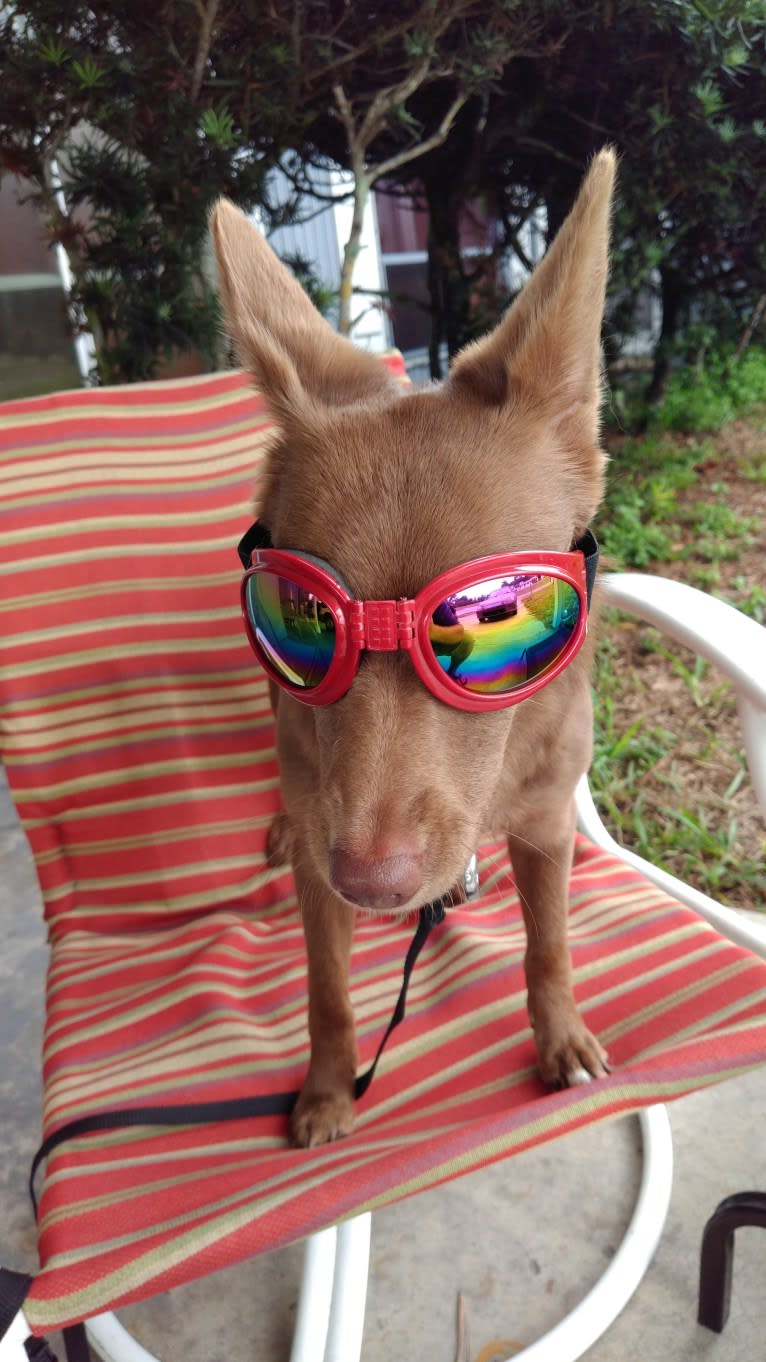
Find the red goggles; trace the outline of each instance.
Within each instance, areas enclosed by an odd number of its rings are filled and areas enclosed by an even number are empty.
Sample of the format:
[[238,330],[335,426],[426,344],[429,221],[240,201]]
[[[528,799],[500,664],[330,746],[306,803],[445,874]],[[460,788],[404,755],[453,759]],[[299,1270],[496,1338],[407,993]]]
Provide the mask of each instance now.
[[356,599],[336,572],[325,562],[309,554],[272,548],[269,532],[257,521],[240,542],[237,551],[246,570],[242,583],[242,609],[249,641],[269,677],[297,700],[316,707],[332,704],[349,690],[363,652],[408,650],[417,675],[436,698],[458,709],[477,712],[506,708],[527,698],[556,677],[574,659],[586,636],[588,607],[598,564],[598,546],[590,529],[569,552],[500,553],[479,558],[444,571],[411,599],[363,601]]

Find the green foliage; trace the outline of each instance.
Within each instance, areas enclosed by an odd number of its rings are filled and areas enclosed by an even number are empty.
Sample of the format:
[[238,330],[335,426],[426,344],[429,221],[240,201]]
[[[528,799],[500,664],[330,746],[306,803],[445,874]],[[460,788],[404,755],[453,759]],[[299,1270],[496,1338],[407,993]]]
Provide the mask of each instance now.
[[701,375],[695,375],[690,371],[684,371],[671,377],[665,397],[656,417],[658,423],[663,429],[692,432],[718,430],[734,416],[734,405],[724,386],[716,384],[711,375],[706,371]]
[[738,592],[737,606],[744,612],[761,624],[766,624],[766,590],[759,584],[750,585],[743,577],[733,579]]
[[98,345],[98,375],[101,382],[131,382],[153,378],[161,361],[171,362],[175,355],[193,349],[201,354],[206,367],[215,368],[220,319],[213,290],[199,268],[206,225],[197,212],[181,218],[166,197],[166,186],[142,157],[113,143],[95,140],[82,142],[66,159],[66,184],[69,209],[74,216],[81,207],[88,215],[88,230],[80,248],[76,298],[84,310]]
[[675,526],[679,518],[678,492],[694,482],[696,465],[705,457],[705,447],[689,445],[681,451],[669,441],[654,433],[641,439],[625,440],[616,448],[610,465],[606,497],[598,516],[597,528],[604,552],[612,566],[619,568],[645,568],[655,561],[667,561],[674,556]]
[[[531,8],[506,0],[414,0],[401,5],[327,5],[325,0],[278,0],[273,4],[161,3],[139,0],[92,7],[77,0],[11,0],[0,8],[0,38],[5,80],[0,86],[0,164],[31,180],[49,223],[51,239],[65,244],[75,276],[74,297],[96,339],[99,379],[143,377],[154,373],[164,357],[178,349],[195,349],[210,359],[215,327],[202,261],[208,208],[221,192],[245,207],[268,207],[267,176],[271,168],[289,154],[302,170],[310,163],[355,162],[358,182],[380,158],[400,161],[440,126],[459,86],[462,99],[487,89],[516,43],[530,42],[539,24]],[[350,121],[365,134],[356,149],[351,147],[336,94],[345,90]],[[426,91],[434,107],[410,103],[412,91]],[[66,208],[56,195],[56,163]]]
[[253,141],[248,125],[259,76],[236,28],[244,16],[230,8],[225,22],[205,30],[206,6],[149,4],[149,0],[90,7],[73,0],[12,0],[0,9],[0,50],[3,54],[3,81],[0,85],[0,167],[10,168],[32,185],[53,240],[65,244],[74,275],[73,299],[96,341],[98,381],[131,381],[153,377],[163,363],[192,350],[214,367],[219,343],[219,323],[215,300],[203,266],[209,206],[219,193],[227,193],[247,207],[261,199],[270,143],[266,127],[262,143]]
[[[571,0],[406,0],[402,4],[328,5],[325,0],[279,0],[226,5],[124,0],[94,7],[75,0],[10,0],[0,8],[0,164],[30,180],[49,221],[51,239],[65,244],[75,272],[76,295],[96,333],[101,374],[153,371],[171,344],[210,350],[210,317],[201,262],[207,209],[220,192],[245,206],[266,205],[266,174],[276,161],[290,153],[296,166],[352,161],[333,90],[341,84],[357,126],[372,131],[365,166],[395,159],[423,141],[460,97],[465,101],[445,143],[390,172],[399,190],[418,179],[431,208],[430,267],[435,336],[453,352],[504,306],[497,261],[513,251],[523,261],[522,233],[527,219],[543,206],[552,232],[561,223],[591,153],[610,140],[620,153],[620,192],[615,217],[610,355],[613,359],[635,328],[637,303],[653,292],[661,303],[663,320],[651,401],[680,358],[704,356],[710,333],[736,347],[761,298],[766,270],[766,121],[762,111],[766,68],[766,9],[760,0]],[[696,387],[694,408],[679,374],[674,375],[661,420],[665,428],[703,429],[724,420],[736,396]],[[491,256],[469,260],[459,246],[466,206],[482,199],[496,228]],[[61,212],[51,171],[57,160],[67,200],[77,197],[78,212]],[[110,284],[134,247],[137,253],[122,290]],[[97,152],[105,142],[123,152],[110,168]],[[406,80],[425,62],[429,72],[410,96]],[[146,300],[157,307],[158,331],[152,335]],[[136,198],[143,199],[145,226],[136,225]],[[89,151],[73,168],[72,149]],[[95,241],[89,214],[99,219]]]
[[72,70],[81,91],[86,92],[94,90],[105,83],[105,73],[90,55],[86,54],[83,60],[76,60],[72,61]]
[[[617,662],[621,629],[634,639],[635,631],[617,612],[605,610],[595,668],[596,721],[592,783],[596,800],[616,838],[714,896],[759,903],[766,901],[766,872],[763,859],[742,852],[737,819],[729,804],[745,778],[744,758],[721,743],[719,717],[734,713],[735,700],[730,688],[718,684],[705,662],[681,653],[654,630],[641,631],[641,649],[633,643],[630,666]],[[683,408],[672,381],[667,408],[642,438],[610,438],[612,456],[607,495],[595,525],[609,568],[647,568],[662,573],[679,563],[678,576],[726,598],[762,624],[766,619],[766,592],[758,581],[730,567],[761,541],[762,520],[733,510],[729,475],[710,478],[719,456],[719,440],[668,431],[662,425],[671,418],[687,428],[694,412],[702,430],[709,430],[725,416],[749,413],[756,431],[766,410],[766,354],[755,348],[734,361],[731,354],[711,356],[702,370],[684,370]],[[662,658],[662,672],[681,685],[686,698],[686,719],[679,722],[679,706],[669,713],[655,695],[657,670],[644,677],[640,661],[646,655]],[[761,486],[766,479],[764,459],[744,453],[737,460],[738,475]],[[696,787],[688,788],[689,730],[698,746],[695,758],[709,774]],[[693,492],[704,469],[706,496]],[[726,784],[714,773],[729,770]]]
[[645,496],[640,492],[636,492],[615,508],[607,523],[607,530],[603,540],[603,547],[610,560],[626,567],[645,568],[653,561],[661,560],[669,556],[671,545],[670,538],[663,524],[652,523],[647,513]]
[[694,369],[684,367],[671,375],[663,402],[656,414],[656,422],[662,429],[689,432],[717,431],[735,416],[748,414],[761,404],[766,404],[766,351],[752,347],[735,360],[727,352],[710,355],[701,367]]
[[[707,563],[706,574],[698,578],[698,586],[708,587],[717,582],[713,565],[733,560],[757,541],[762,527],[757,518],[736,515],[725,503],[725,488],[720,488],[721,501],[699,501],[688,508],[680,507],[676,492],[694,478],[694,462],[703,462],[703,449],[697,445],[688,449],[680,459],[651,474],[633,463],[629,456],[613,468],[607,495],[598,515],[598,533],[610,566],[617,568],[647,568],[651,565],[702,557]],[[637,447],[650,463],[658,448],[669,449],[650,437]],[[692,527],[690,542],[679,541],[679,528]]]
[[204,110],[200,122],[200,127],[205,136],[225,151],[231,150],[237,143],[237,137],[232,116],[229,110],[224,107],[219,110],[208,108]]
[[756,542],[756,538],[762,527],[756,518],[739,516],[725,503],[726,486],[721,484],[712,488],[722,498],[718,503],[696,502],[685,512],[684,519],[694,527],[695,536],[694,543],[679,554],[679,558],[701,556],[713,564],[738,558],[742,550]]
[[[703,557],[709,566],[696,583],[704,587],[715,584],[715,564],[737,557],[742,549],[756,542],[762,527],[757,519],[737,516],[726,503],[726,484],[713,484],[720,500],[681,506],[678,493],[694,484],[698,466],[717,456],[709,441],[676,442],[668,434],[669,429],[707,431],[719,428],[733,416],[749,413],[766,403],[766,390],[761,386],[766,376],[766,354],[757,350],[731,367],[723,360],[711,361],[711,371],[720,377],[716,384],[708,371],[686,373],[685,387],[674,380],[653,428],[642,438],[614,440],[606,496],[598,517],[599,537],[610,564],[618,568],[648,568],[652,563]],[[766,476],[762,463],[747,466],[745,474],[758,481]]]
[[689,715],[700,715],[693,732],[700,745],[694,760],[735,770],[725,789],[688,789],[683,773],[687,723],[679,730],[676,721],[670,726],[654,716],[651,698],[645,693],[638,717],[625,722],[623,704],[626,697],[647,687],[639,675],[615,669],[616,640],[621,624],[617,611],[604,611],[594,674],[595,714],[594,753],[590,779],[596,801],[614,836],[628,847],[713,896],[741,901],[743,893],[754,903],[766,902],[766,870],[763,859],[743,854],[738,844],[738,821],[729,804],[746,777],[744,758],[739,752],[720,752],[717,722],[706,718],[731,710],[735,702],[727,686],[707,687],[703,696],[702,685],[707,679],[707,665],[698,659],[688,663],[654,631],[649,631],[643,647],[662,657],[667,669],[681,680],[688,696]]

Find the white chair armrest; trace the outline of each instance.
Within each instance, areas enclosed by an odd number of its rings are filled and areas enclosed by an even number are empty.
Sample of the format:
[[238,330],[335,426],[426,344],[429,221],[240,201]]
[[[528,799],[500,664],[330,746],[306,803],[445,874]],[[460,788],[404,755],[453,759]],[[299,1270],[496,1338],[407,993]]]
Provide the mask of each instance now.
[[684,583],[659,576],[633,573],[604,574],[600,581],[603,602],[640,617],[723,670],[733,681],[738,691],[766,713],[766,629],[731,605]]
[[745,915],[739,911],[719,903],[696,888],[657,866],[615,840],[605,826],[591,794],[587,776],[582,776],[576,791],[576,802],[578,827],[594,843],[636,869],[665,892],[691,908],[710,923],[722,934],[766,959],[766,916],[762,921],[751,914]]

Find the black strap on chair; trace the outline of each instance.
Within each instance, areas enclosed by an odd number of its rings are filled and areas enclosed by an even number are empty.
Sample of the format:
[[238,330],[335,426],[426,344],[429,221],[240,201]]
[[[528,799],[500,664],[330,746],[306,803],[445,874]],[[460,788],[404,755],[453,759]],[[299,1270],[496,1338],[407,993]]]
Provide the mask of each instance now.
[[67,1362],[91,1362],[91,1355],[88,1343],[84,1324],[76,1324],[63,1329],[63,1337]]
[[[33,1280],[30,1275],[0,1267],[0,1341],[5,1336],[17,1314],[21,1310]],[[64,1328],[63,1336],[67,1362],[92,1362],[84,1325],[78,1324]],[[30,1335],[24,1340],[24,1347],[30,1362],[57,1362],[57,1358],[46,1337]]]
[[[46,1138],[37,1151],[32,1162],[29,1184],[30,1196],[36,1217],[38,1208],[34,1183],[37,1172],[43,1160],[64,1141],[79,1136],[112,1129],[144,1125],[181,1126],[290,1113],[299,1093],[291,1092],[252,1096],[221,1101],[197,1102],[118,1109],[97,1113],[65,1123]],[[381,1056],[391,1034],[405,1017],[406,999],[413,968],[431,931],[444,921],[449,895],[420,909],[417,927],[405,958],[401,988],[389,1023],[369,1068],[355,1080],[355,1099],[361,1099],[369,1088]],[[0,1268],[0,1340],[4,1335],[27,1295],[32,1277]],[[84,1325],[76,1324],[63,1330],[67,1362],[91,1362]],[[30,1337],[26,1346],[31,1362],[57,1362],[46,1340]]]
[[17,1313],[21,1309],[32,1282],[31,1276],[5,1268],[0,1268],[0,1340],[5,1335]]
[[[4,1337],[23,1305],[33,1280],[30,1275],[0,1267],[0,1341]],[[38,1337],[30,1334],[24,1341],[24,1347],[30,1362],[58,1362],[46,1337]],[[77,1341],[73,1353],[67,1352],[68,1362],[91,1362],[83,1329],[82,1342],[86,1351],[77,1351]]]
[[[67,1122],[51,1133],[39,1147],[32,1162],[29,1184],[30,1199],[37,1216],[37,1200],[34,1183],[40,1164],[57,1147],[66,1140],[101,1131],[145,1125],[170,1126],[183,1126],[290,1113],[299,1094],[297,1090],[216,1101],[147,1106],[104,1111]],[[370,1067],[355,1080],[355,1096],[358,1100],[366,1093],[373,1079],[379,1060],[391,1034],[404,1018],[407,992],[414,965],[429,935],[445,918],[445,899],[440,899],[420,909],[417,928],[405,958],[402,983],[392,1016]]]

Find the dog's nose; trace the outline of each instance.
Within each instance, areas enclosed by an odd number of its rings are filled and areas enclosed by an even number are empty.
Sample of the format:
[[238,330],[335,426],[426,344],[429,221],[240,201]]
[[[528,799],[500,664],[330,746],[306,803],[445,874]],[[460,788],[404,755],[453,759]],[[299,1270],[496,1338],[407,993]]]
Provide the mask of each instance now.
[[397,909],[416,896],[423,882],[423,857],[414,844],[399,842],[383,856],[361,856],[339,846],[332,848],[329,859],[330,880],[333,887],[347,899],[360,906],[381,910]]

